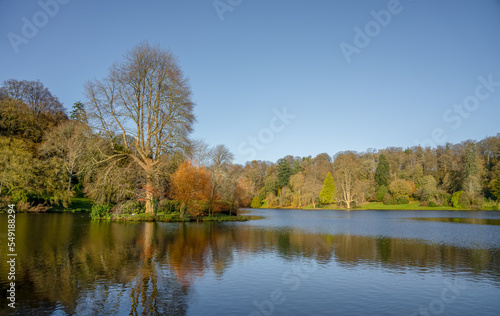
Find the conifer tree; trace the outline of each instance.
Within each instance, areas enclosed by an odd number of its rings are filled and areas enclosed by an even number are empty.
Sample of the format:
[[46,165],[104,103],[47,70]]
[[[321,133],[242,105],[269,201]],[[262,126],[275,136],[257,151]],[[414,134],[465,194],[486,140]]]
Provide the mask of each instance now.
[[291,169],[289,164],[287,160],[283,158],[278,161],[277,171],[278,169],[278,187],[281,189],[289,184],[289,180],[291,175]]
[[500,178],[497,179],[492,181],[491,190],[492,194],[494,195],[498,202],[499,200],[500,202]]
[[324,183],[322,189],[321,188],[319,199],[322,204],[330,204],[335,202],[334,195],[335,195],[336,187],[332,176],[330,172],[329,171],[324,181]]
[[390,171],[388,162],[384,154],[380,154],[379,160],[375,173],[375,181],[377,185],[377,187],[385,186],[387,187],[388,186],[389,176],[389,171]]

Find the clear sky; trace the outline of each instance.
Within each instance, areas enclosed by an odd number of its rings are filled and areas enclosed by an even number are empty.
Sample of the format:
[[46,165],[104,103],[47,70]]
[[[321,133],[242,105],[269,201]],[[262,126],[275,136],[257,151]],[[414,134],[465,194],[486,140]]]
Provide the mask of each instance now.
[[169,49],[178,57],[180,65],[190,79],[197,118],[193,138],[202,138],[211,145],[225,144],[232,150],[239,164],[251,159],[275,161],[285,155],[304,156],[348,150],[364,151],[370,148],[382,149],[389,146],[410,147],[418,144],[431,145],[495,136],[500,130],[500,0],[403,0],[399,1],[267,0],[180,0],[112,1],[54,0],[28,1],[0,0],[0,82],[11,78],[33,80],[40,79],[63,103],[68,110],[78,100],[84,101],[82,84],[91,79],[102,79],[113,62],[118,61],[127,50],[145,39]]

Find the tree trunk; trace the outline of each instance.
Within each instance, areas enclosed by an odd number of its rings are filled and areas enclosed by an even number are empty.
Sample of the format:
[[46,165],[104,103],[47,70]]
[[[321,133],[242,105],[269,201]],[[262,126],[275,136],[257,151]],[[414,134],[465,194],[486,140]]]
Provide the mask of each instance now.
[[186,208],[186,204],[185,202],[181,202],[180,214],[180,218],[184,218],[184,216]]
[[72,174],[73,173],[69,173],[69,179],[68,183],[67,190],[68,195],[70,195],[71,190]]
[[145,188],[146,194],[146,214],[150,214],[152,215],[154,214],[153,195],[153,186],[152,182],[148,180]]

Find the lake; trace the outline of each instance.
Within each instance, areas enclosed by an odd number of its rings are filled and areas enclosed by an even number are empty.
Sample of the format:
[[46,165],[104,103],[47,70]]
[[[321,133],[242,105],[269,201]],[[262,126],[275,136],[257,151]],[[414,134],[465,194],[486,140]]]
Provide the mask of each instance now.
[[264,218],[245,222],[199,223],[125,223],[91,221],[87,214],[16,214],[16,312],[7,306],[8,273],[7,256],[7,214],[0,214],[0,289],[0,314],[41,315],[315,315],[498,315],[500,310],[500,212],[418,211],[351,211],[249,210],[239,212]]

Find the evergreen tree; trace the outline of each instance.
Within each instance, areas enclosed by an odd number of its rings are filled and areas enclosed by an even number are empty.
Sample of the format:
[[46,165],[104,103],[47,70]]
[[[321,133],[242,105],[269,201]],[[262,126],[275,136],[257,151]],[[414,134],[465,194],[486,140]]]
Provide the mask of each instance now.
[[331,204],[335,202],[334,195],[335,195],[336,187],[332,176],[330,172],[329,171],[324,181],[324,183],[322,189],[321,188],[319,199],[322,204]]
[[474,195],[480,193],[481,189],[481,178],[479,170],[477,153],[474,143],[470,143],[466,145],[465,156],[464,154],[463,163],[462,180],[463,178],[462,187],[463,191]]
[[82,122],[87,123],[87,116],[84,105],[82,102],[79,101],[74,103],[73,108],[70,115],[70,119],[75,120],[81,121]]
[[385,186],[387,187],[388,186],[389,176],[389,172],[390,170],[389,165],[386,158],[384,154],[380,154],[379,160],[375,173],[375,181],[377,185],[377,187]]
[[496,197],[497,201],[500,201],[500,178],[497,179],[492,181],[491,189],[491,193]]
[[278,161],[277,172],[278,170],[278,186],[280,189],[288,185],[289,183],[290,178],[291,174],[291,169],[289,164],[287,160],[283,158]]
[[294,175],[302,171],[301,163],[301,159],[296,159],[293,164],[292,176],[293,175]]

